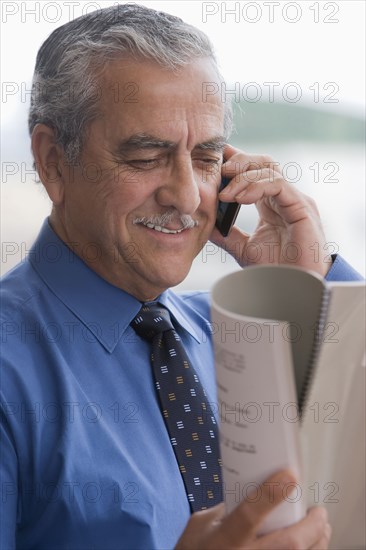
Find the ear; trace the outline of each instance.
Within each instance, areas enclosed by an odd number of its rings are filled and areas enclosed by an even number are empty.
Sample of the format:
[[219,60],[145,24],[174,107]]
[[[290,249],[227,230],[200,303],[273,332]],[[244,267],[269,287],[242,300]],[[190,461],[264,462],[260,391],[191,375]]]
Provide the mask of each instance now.
[[43,124],[37,124],[34,128],[32,134],[32,149],[38,173],[41,180],[51,200],[56,207],[63,202],[64,194],[64,181],[63,177],[64,155],[62,147],[55,143],[55,135],[53,129]]

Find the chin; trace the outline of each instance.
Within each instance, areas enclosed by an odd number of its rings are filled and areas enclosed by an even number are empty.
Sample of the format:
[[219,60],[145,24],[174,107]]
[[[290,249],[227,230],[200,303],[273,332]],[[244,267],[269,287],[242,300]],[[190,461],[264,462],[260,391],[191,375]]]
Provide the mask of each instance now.
[[190,270],[191,265],[190,265],[184,269],[175,270],[171,273],[168,271],[172,270],[170,265],[170,270],[165,270],[161,275],[161,277],[157,277],[156,280],[157,286],[165,290],[169,288],[174,287],[181,283],[187,276]]

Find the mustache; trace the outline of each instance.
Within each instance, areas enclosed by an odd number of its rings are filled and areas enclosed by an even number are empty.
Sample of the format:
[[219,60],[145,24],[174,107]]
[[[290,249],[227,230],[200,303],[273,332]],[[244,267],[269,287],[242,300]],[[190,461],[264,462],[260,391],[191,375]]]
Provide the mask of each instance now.
[[177,212],[173,210],[169,210],[160,214],[156,214],[149,216],[140,217],[133,220],[133,224],[137,224],[141,223],[145,224],[150,223],[159,226],[164,227],[173,221],[179,220],[183,229],[193,228],[198,225],[198,221],[194,220],[190,215],[177,215]]

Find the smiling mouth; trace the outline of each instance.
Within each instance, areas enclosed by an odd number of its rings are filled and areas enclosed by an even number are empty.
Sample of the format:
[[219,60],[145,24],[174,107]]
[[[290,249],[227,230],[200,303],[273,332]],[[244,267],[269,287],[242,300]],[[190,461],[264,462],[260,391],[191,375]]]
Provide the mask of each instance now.
[[148,222],[148,223],[141,222],[142,224],[143,225],[148,228],[153,229],[156,231],[169,234],[176,234],[180,233],[186,229],[188,228],[183,227],[179,229],[168,229],[165,227],[164,227],[157,225]]
[[193,219],[190,215],[181,215],[174,210],[176,209],[170,209],[164,213],[148,216],[138,217],[133,220],[133,224],[140,224],[147,228],[161,233],[175,235],[179,234],[186,230],[198,226],[198,221]]

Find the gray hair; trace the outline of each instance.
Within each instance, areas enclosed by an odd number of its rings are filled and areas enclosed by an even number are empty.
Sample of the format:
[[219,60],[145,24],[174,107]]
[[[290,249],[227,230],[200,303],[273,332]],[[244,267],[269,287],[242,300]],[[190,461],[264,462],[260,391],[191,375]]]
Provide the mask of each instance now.
[[[29,130],[31,134],[36,123],[42,123],[54,129],[56,142],[62,146],[69,162],[76,162],[80,156],[89,124],[97,117],[98,81],[107,63],[125,54],[137,59],[145,59],[154,60],[162,66],[175,71],[196,59],[206,57],[212,60],[219,76],[220,74],[211,42],[203,32],[172,15],[134,4],[117,5],[82,16],[56,29],[43,44],[38,52],[32,88],[31,106],[29,116]],[[228,102],[225,106],[225,136],[229,136],[232,125],[232,105]]]

